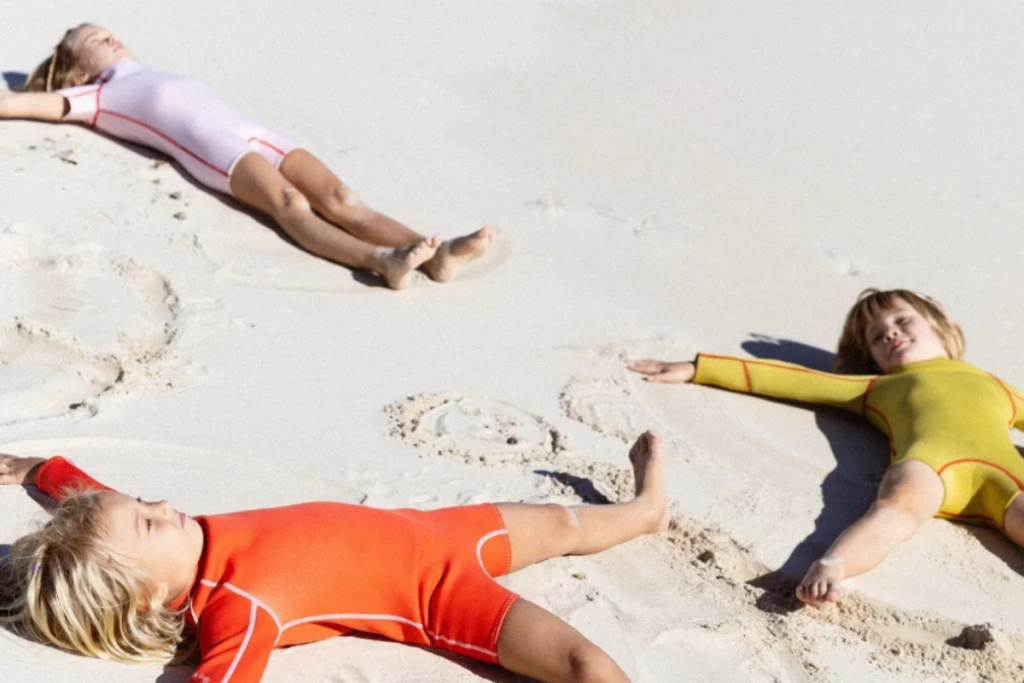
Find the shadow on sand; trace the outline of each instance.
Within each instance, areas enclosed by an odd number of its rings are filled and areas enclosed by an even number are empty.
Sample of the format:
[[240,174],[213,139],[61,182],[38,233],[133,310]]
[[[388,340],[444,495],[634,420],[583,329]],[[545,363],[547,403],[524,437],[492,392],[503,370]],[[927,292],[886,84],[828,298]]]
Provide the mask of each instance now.
[[[885,437],[862,418],[833,408],[792,403],[797,408],[814,410],[816,425],[827,439],[837,465],[822,481],[822,509],[815,521],[814,529],[793,549],[789,556],[777,570],[754,580],[750,583],[769,592],[758,601],[758,606],[765,611],[776,613],[791,611],[801,604],[792,596],[796,586],[811,563],[822,555],[843,530],[867,512],[876,495],[878,485],[887,466],[889,449]],[[829,371],[835,356],[831,352],[799,342],[753,334],[753,339],[743,343],[741,348],[756,358],[789,362],[818,370]]]

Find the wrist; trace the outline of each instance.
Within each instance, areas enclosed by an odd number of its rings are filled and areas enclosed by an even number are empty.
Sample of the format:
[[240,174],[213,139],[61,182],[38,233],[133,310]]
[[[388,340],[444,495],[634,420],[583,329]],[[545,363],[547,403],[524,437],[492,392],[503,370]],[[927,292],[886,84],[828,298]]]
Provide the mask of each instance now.
[[22,483],[23,486],[35,485],[38,472],[49,460],[48,458],[33,458],[29,459],[30,464],[29,469],[27,470]]

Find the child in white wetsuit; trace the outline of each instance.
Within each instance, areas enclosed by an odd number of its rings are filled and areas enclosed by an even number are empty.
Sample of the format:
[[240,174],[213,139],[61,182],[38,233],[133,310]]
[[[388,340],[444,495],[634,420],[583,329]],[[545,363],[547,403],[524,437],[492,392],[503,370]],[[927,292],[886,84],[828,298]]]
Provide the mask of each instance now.
[[236,165],[250,152],[257,151],[278,170],[289,152],[298,147],[283,136],[246,117],[222,100],[212,88],[197,80],[159,71],[130,60],[122,60],[105,69],[92,84],[56,90],[68,102],[68,109],[62,120],[84,123],[117,138],[154,148],[172,157],[203,185],[231,195],[229,179]]
[[484,254],[494,237],[490,227],[467,235],[443,242],[436,236],[428,238],[368,207],[319,160],[278,133],[239,113],[201,81],[159,71],[132,61],[127,50],[107,29],[86,23],[69,30],[49,58],[42,63],[20,93],[0,92],[0,117],[80,122],[118,138],[147,146],[167,154],[206,187],[229,194],[274,218],[289,236],[310,253],[347,266],[375,271],[393,288],[404,287],[412,271],[421,266],[434,281],[449,281],[463,264]]

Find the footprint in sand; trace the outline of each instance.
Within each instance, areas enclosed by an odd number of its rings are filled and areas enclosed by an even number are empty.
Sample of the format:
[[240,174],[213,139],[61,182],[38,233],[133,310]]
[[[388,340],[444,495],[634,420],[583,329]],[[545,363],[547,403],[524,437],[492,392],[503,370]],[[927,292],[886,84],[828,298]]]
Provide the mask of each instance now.
[[564,439],[558,430],[542,418],[500,400],[456,393],[416,395],[384,407],[391,424],[391,434],[416,448],[434,455],[458,458],[468,462],[499,463],[508,464],[547,460],[565,448]]
[[593,223],[595,220],[618,229],[628,229],[637,237],[643,236],[648,230],[656,226],[660,220],[657,216],[652,215],[641,218],[631,216],[612,206],[591,204],[583,207],[567,205],[562,198],[555,196],[548,196],[525,202],[524,206],[543,214],[548,219],[569,219]]
[[98,245],[78,244],[61,247],[28,226],[17,224],[0,231],[0,278],[4,282],[5,295],[0,302],[0,426],[53,417],[80,417],[95,414],[97,397],[109,392],[126,393],[135,389],[184,386],[195,380],[197,373],[178,358],[174,351],[179,311],[178,299],[171,284],[159,274],[129,259],[121,258]]
[[865,270],[862,265],[851,259],[843,257],[830,250],[825,250],[825,255],[832,264],[834,269],[840,273],[852,277],[856,277],[862,274]]

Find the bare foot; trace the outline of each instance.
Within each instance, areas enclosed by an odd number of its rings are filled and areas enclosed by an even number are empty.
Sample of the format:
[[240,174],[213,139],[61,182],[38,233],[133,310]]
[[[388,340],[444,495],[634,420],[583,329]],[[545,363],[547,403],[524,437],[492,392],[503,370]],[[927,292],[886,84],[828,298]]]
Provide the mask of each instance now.
[[816,608],[820,608],[831,602],[837,602],[842,598],[843,594],[841,583],[845,577],[845,571],[842,560],[838,558],[823,558],[812,564],[796,591],[797,597],[802,601]]
[[642,434],[633,445],[628,454],[634,470],[636,497],[632,503],[648,508],[652,521],[651,533],[668,530],[670,516],[664,482],[664,455],[661,448],[661,440],[659,436],[649,431]]
[[495,231],[489,227],[484,227],[474,233],[442,242],[438,248],[435,256],[424,264],[424,269],[430,278],[438,282],[447,282],[454,278],[461,267],[465,264],[482,256],[492,244]]
[[391,249],[387,248],[379,248],[374,252],[377,262],[373,269],[377,271],[392,289],[401,289],[407,285],[410,274],[417,268],[432,258],[436,253],[440,245],[440,239],[438,235],[421,241],[409,246]]

